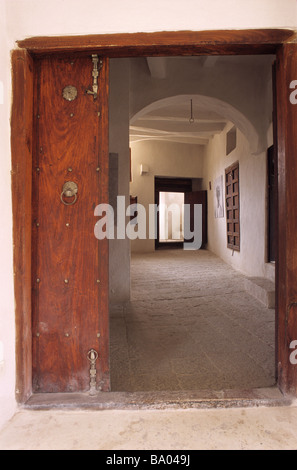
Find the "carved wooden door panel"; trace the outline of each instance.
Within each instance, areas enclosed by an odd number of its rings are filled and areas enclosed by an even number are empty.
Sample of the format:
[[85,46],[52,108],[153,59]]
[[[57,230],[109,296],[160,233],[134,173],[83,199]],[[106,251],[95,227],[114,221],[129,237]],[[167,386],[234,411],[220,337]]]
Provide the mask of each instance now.
[[[33,361],[33,391],[38,392],[86,392],[90,387],[90,365],[87,355],[92,348],[99,354],[96,363],[97,378],[97,390],[109,391],[108,287],[108,240],[96,240],[94,233],[95,220],[94,211],[97,204],[108,203],[108,59],[97,62],[96,56],[62,57],[49,56],[36,60],[34,109],[36,146],[33,159],[33,232],[32,247]],[[86,89],[92,91],[98,79],[98,96],[86,93]],[[98,78],[91,75],[97,65],[99,72]]]

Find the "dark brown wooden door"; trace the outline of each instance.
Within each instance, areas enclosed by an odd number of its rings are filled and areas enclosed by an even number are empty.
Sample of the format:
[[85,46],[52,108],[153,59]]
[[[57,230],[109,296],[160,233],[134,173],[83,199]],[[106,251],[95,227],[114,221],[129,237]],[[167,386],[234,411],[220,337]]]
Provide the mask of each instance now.
[[276,311],[277,333],[277,357],[278,383],[283,393],[290,394],[297,397],[297,374],[296,353],[297,327],[297,222],[297,167],[296,163],[297,149],[297,43],[289,43],[284,45],[277,51],[276,70],[276,82],[275,86],[276,92],[277,129],[275,169],[275,183],[277,187],[277,214],[276,225],[277,229],[276,246]]
[[[93,348],[99,355],[96,365],[97,371],[97,390],[109,391],[108,285],[108,240],[96,240],[94,233],[95,220],[94,209],[99,204],[108,202],[108,61],[103,59],[99,77],[99,93],[96,99],[85,91],[92,88],[93,82],[92,72],[93,68],[92,56],[75,57],[59,58],[51,56],[37,60],[35,70],[35,99],[34,106],[36,146],[33,159],[33,228],[32,251],[33,355],[33,391],[38,392],[83,392],[89,390],[90,376],[90,364],[87,358],[88,351]],[[61,197],[63,185],[70,181],[77,185],[77,195],[70,198],[66,192]]]
[[185,204],[190,204],[190,229],[192,233],[195,229],[194,220],[194,204],[202,204],[202,243],[201,248],[205,248],[207,241],[207,191],[193,191],[189,192],[185,192]]

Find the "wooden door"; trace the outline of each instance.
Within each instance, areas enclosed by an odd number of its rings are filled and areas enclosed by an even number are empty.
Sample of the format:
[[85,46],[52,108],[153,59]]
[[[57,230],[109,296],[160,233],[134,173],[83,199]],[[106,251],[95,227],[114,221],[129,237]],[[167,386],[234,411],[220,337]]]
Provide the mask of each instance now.
[[[32,277],[33,331],[33,392],[86,392],[90,387],[90,363],[86,355],[92,348],[99,354],[96,362],[97,376],[97,390],[109,390],[108,286],[108,240],[96,240],[94,233],[95,220],[94,209],[99,204],[108,202],[108,60],[103,60],[98,79],[99,87],[97,100],[85,90],[92,90],[93,80],[92,74],[93,68],[92,55],[84,57],[73,57],[61,58],[50,56],[36,60],[34,90],[35,146],[33,161]],[[64,183],[71,181],[77,185],[77,194],[71,197],[69,192],[63,190]]]
[[277,214],[276,225],[277,229],[276,244],[276,303],[278,384],[283,392],[297,397],[297,363],[296,359],[297,323],[297,218],[297,167],[296,163],[297,153],[297,44],[293,42],[284,45],[277,51],[276,70],[276,93],[277,129],[275,170],[277,190]]
[[[205,248],[207,241],[207,191],[189,191],[185,193],[185,204],[190,204],[190,229],[192,233],[194,230],[194,204],[202,204],[202,243],[201,248]],[[192,240],[187,240],[190,242]]]

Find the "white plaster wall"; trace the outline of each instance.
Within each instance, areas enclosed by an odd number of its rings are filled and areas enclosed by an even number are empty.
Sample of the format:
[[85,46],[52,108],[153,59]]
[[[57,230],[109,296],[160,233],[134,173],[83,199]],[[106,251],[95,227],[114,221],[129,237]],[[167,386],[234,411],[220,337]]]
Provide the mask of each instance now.
[[[143,205],[146,211],[146,216],[147,239],[138,239],[131,241],[131,250],[134,252],[150,252],[154,251],[155,239],[148,239],[149,233],[149,204],[154,204],[154,180],[155,176],[174,177],[201,178],[203,171],[203,147],[199,145],[194,145],[156,141],[143,141],[131,143],[132,169],[132,182],[130,186],[130,192],[132,196],[137,196],[139,204]],[[149,170],[147,174],[140,175],[140,164],[147,166]],[[153,225],[152,230],[155,230]]]
[[147,2],[136,0],[111,0],[107,2],[102,0],[32,0],[0,0],[0,78],[4,87],[4,104],[0,104],[0,116],[1,120],[0,135],[1,215],[2,221],[0,229],[1,273],[0,341],[3,341],[5,362],[0,371],[0,426],[11,416],[15,408],[14,395],[15,373],[14,340],[14,312],[12,260],[11,199],[10,174],[10,137],[9,124],[11,93],[9,52],[15,45],[15,41],[27,37],[39,35],[57,35],[126,32],[172,30],[186,30],[297,27],[297,4],[295,0],[224,0],[214,0],[207,2],[203,0],[188,0],[182,3],[178,0],[153,0]]
[[15,330],[14,307],[13,284],[12,241],[12,225],[11,188],[10,184],[11,178],[10,172],[11,168],[10,147],[10,103],[11,99],[10,82],[10,57],[7,43],[7,39],[5,19],[5,5],[2,0],[0,3],[0,42],[1,46],[0,53],[0,129],[0,212],[1,216],[0,231],[0,315],[0,427],[13,413],[16,407],[14,395],[15,373]]
[[136,0],[105,0],[6,0],[8,11],[9,38],[13,40],[36,35],[78,34],[174,30],[198,30],[221,29],[254,28],[276,28],[296,26],[297,16],[296,0],[213,0],[206,2],[202,0],[187,0],[182,3],[178,0],[152,0],[148,2]]
[[[266,229],[266,152],[256,155],[251,155],[249,143],[243,134],[237,129],[237,147],[226,157],[226,132],[233,126],[229,124],[221,134],[214,137],[205,150],[204,165],[204,188],[208,190],[208,249],[238,270],[249,276],[265,276]],[[222,175],[224,180],[225,168],[239,160],[240,198],[240,219],[241,241],[240,253],[227,248],[226,233],[226,211],[224,207],[224,218],[215,218],[215,199],[214,182],[216,178]],[[213,189],[209,191],[209,181]]]

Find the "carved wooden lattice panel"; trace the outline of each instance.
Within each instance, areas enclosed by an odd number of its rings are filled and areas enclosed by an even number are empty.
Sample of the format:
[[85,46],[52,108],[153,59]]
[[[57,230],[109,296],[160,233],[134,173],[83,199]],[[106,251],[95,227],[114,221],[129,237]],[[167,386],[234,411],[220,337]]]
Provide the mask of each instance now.
[[226,209],[227,231],[227,244],[228,248],[235,250],[240,251],[240,205],[239,182],[239,163],[237,162],[225,170],[225,191]]

